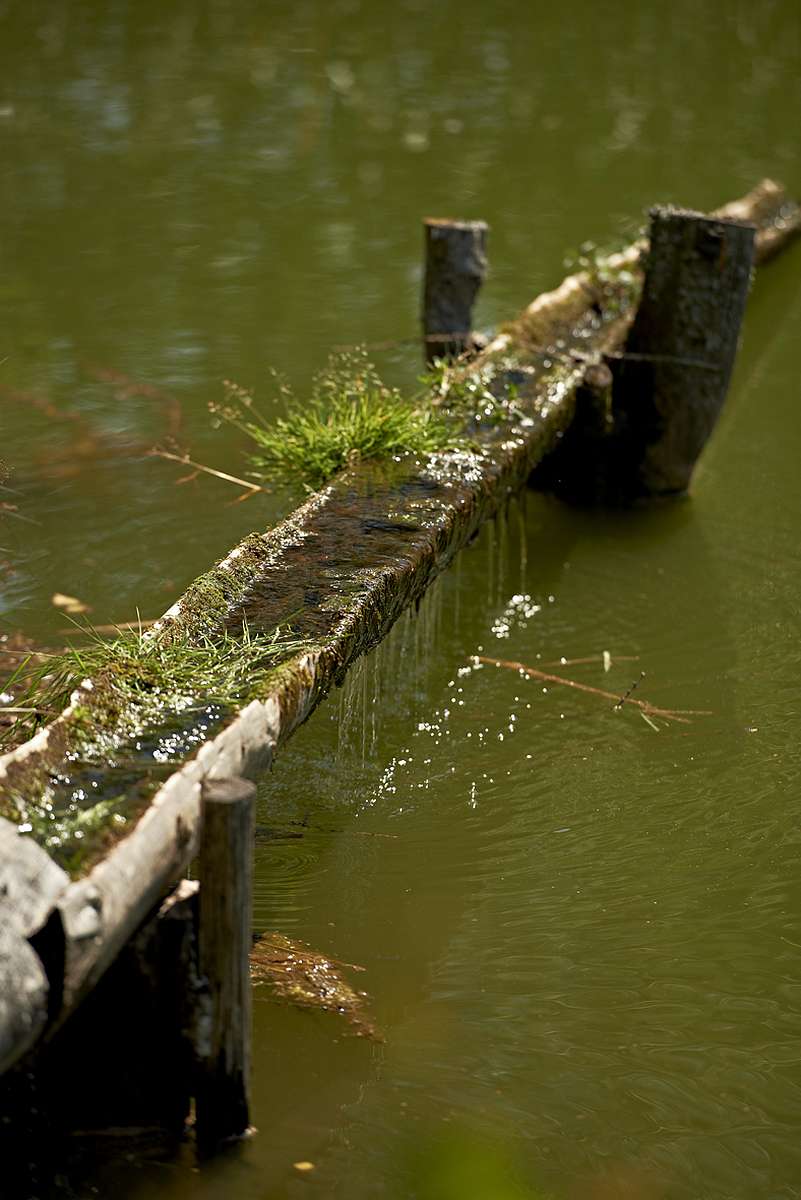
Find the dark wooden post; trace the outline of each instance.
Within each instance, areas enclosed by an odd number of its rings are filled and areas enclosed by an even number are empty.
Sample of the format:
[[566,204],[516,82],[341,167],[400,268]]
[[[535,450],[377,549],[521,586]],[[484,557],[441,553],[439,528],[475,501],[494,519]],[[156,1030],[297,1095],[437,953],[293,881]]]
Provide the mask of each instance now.
[[487,267],[486,248],[487,224],[482,221],[462,221],[429,218],[424,221],[425,239],[425,272],[422,319],[424,339],[424,354],[427,363],[439,357],[456,357],[473,347],[472,312],[474,301],[485,276]]
[[712,431],[725,400],[735,356],[753,265],[755,229],[751,224],[703,216],[699,213],[659,206],[651,211],[650,242],[642,298],[621,358],[614,362],[613,412],[614,432],[607,475],[624,500],[680,494],[688,488],[695,463]]
[[203,789],[203,818],[199,862],[200,887],[198,941],[200,971],[208,986],[208,1004],[198,1029],[196,1101],[196,1128],[198,1153],[205,1158],[224,1142],[244,1135],[249,1127],[249,1081],[251,1025],[251,991],[249,968],[252,922],[252,894],[255,785],[241,778],[205,782]]

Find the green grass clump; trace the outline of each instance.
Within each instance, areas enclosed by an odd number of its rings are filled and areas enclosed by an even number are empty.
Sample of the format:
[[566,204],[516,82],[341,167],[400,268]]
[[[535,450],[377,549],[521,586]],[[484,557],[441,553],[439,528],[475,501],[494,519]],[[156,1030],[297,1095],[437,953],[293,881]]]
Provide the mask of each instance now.
[[239,636],[227,633],[214,637],[168,639],[133,630],[123,631],[113,640],[104,639],[87,627],[91,642],[85,647],[72,646],[63,653],[26,659],[0,690],[15,692],[15,707],[25,710],[16,723],[0,733],[0,747],[4,741],[14,744],[33,735],[38,727],[53,719],[67,706],[72,693],[86,677],[93,681],[96,704],[103,710],[96,715],[111,724],[93,732],[105,740],[129,736],[153,723],[160,715],[184,711],[196,703],[228,706],[244,702],[259,694],[277,664],[302,647],[280,629],[269,635],[251,634],[246,625]]
[[269,422],[254,408],[252,395],[235,384],[226,383],[226,404],[211,408],[218,416],[242,429],[257,446],[249,457],[255,475],[262,480],[299,483],[312,490],[321,486],[341,469],[359,460],[378,459],[409,453],[423,456],[445,448],[454,441],[454,433],[445,416],[431,407],[407,401],[399,391],[384,384],[363,352],[334,355],[325,371],[314,378],[309,401],[300,402],[285,384],[281,388],[286,406],[285,414]]

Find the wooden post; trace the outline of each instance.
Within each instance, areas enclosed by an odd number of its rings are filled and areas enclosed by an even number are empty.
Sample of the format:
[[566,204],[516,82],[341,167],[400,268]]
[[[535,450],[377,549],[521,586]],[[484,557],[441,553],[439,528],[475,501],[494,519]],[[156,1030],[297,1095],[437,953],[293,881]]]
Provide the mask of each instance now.
[[197,1036],[196,1131],[199,1156],[208,1157],[225,1141],[243,1136],[249,1129],[249,1080],[251,1025],[251,989],[249,972],[252,920],[252,889],[255,785],[241,778],[204,782],[202,827],[199,860],[200,885],[198,942],[200,971],[208,987],[208,1007]]
[[623,500],[682,494],[688,489],[695,463],[712,431],[725,400],[736,351],[754,261],[754,225],[659,206],[651,211],[650,245],[642,297],[621,358],[614,361],[613,414],[614,432],[607,476]]
[[478,291],[485,277],[487,267],[486,248],[487,224],[482,221],[462,221],[429,218],[424,221],[425,239],[425,273],[422,317],[425,359],[428,364],[435,358],[458,356],[475,345],[472,331],[472,309]]

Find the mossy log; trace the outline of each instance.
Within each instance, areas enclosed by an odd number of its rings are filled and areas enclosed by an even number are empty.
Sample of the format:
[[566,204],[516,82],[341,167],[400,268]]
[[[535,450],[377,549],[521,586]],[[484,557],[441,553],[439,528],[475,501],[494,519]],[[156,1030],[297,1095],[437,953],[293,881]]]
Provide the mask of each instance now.
[[[555,291],[540,297],[464,371],[497,368],[497,381],[503,386],[510,366],[519,393],[515,408],[488,433],[481,446],[436,457],[423,469],[408,461],[389,468],[365,465],[341,475],[268,534],[252,534],[178,601],[155,629],[155,637],[240,626],[245,617],[253,630],[268,630],[290,619],[309,648],[284,666],[267,693],[244,708],[157,789],[138,821],[108,836],[100,858],[83,877],[60,883],[40,917],[63,926],[63,966],[49,976],[48,1029],[52,1031],[101,977],[126,942],[184,872],[198,848],[203,781],[234,776],[251,777],[268,766],[276,749],[292,734],[357,658],[374,646],[486,521],[525,485],[533,467],[554,447],[573,419],[577,392],[589,366],[623,346],[634,311],[607,305],[608,296],[636,298],[641,280],[641,242],[606,263],[621,285],[610,290],[586,273],[570,277]],[[61,768],[70,728],[90,710],[91,693],[80,690],[68,712],[26,744],[0,759],[0,793],[36,795]],[[767,245],[772,253],[798,230],[798,211],[774,185],[762,185],[752,200],[739,201],[738,220],[753,219],[757,225],[757,259]],[[7,1010],[0,1043],[6,1046],[4,1067],[30,1046],[32,1025],[17,1031]]]

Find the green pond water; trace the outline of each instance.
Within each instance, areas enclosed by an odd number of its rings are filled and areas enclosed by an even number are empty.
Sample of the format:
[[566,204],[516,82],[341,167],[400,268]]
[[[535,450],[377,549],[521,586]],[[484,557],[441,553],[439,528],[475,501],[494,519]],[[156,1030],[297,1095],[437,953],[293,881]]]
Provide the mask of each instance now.
[[[253,1117],[259,1135],[199,1174],[186,1161],[149,1163],[138,1154],[63,1183],[64,1194],[168,1200],[277,1200],[304,1196],[586,1200],[797,1197],[801,1192],[801,757],[798,734],[801,431],[797,328],[801,319],[801,250],[797,246],[760,275],[752,294],[729,405],[687,503],[625,515],[578,513],[529,495],[460,556],[454,568],[302,730],[259,788],[255,922],[357,965],[383,1043],[353,1037],[338,1017],[279,1008],[256,989]],[[66,622],[50,602],[55,591],[81,598],[97,624],[159,615],[197,574],[251,528],[266,528],[292,504],[280,494],[231,505],[238,490],[144,455],[171,434],[201,462],[242,473],[238,435],[211,429],[207,407],[228,377],[269,396],[267,367],[282,369],[301,392],[332,346],[416,337],[423,215],[482,217],[490,221],[492,271],[477,317],[489,327],[562,278],[565,250],[619,239],[656,200],[711,208],[772,174],[800,194],[801,10],[796,3],[540,4],[419,3],[69,2],[0,3],[0,197],[0,457],[11,470],[2,499],[19,507],[0,522],[0,613],[5,626],[57,644]],[[635,694],[666,707],[709,712],[655,731],[632,709],[491,666],[471,667],[474,654],[534,665],[595,655],[595,663],[545,668],[619,695],[645,672]],[[389,380],[412,387],[419,353],[414,343],[375,352]]]

